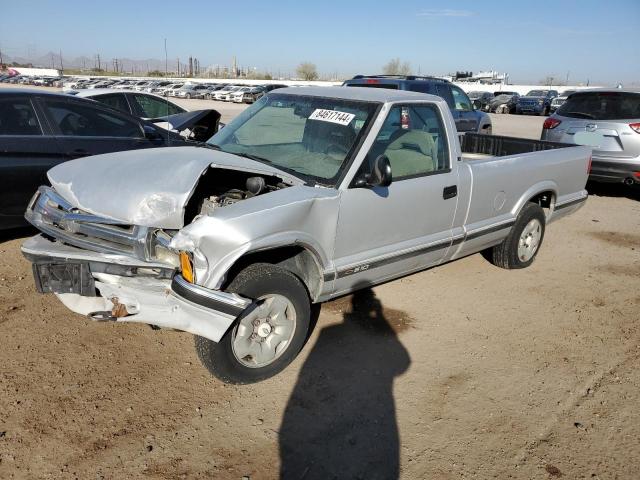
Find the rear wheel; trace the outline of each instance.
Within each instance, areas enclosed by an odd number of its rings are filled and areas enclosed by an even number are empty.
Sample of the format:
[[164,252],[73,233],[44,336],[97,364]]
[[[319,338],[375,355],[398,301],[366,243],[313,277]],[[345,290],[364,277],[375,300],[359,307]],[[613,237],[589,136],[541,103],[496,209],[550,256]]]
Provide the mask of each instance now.
[[241,271],[229,285],[228,291],[256,300],[239,318],[218,343],[199,336],[195,336],[195,347],[201,362],[213,375],[225,382],[239,384],[254,383],[268,378],[282,371],[298,354],[305,342],[310,323],[310,302],[306,288],[294,274],[280,267],[268,264],[253,264]]
[[530,202],[525,205],[519,215],[507,238],[500,244],[495,246],[487,252],[488,259],[496,266],[506,269],[512,269],[525,268],[532,264],[538,252],[544,238],[545,226],[545,214],[541,207],[537,204]]

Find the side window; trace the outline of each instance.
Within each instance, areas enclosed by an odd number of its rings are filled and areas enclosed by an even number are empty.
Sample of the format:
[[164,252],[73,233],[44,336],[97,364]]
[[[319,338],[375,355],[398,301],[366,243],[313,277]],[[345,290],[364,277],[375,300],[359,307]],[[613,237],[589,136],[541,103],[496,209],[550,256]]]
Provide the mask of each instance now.
[[38,136],[43,134],[43,133],[30,100],[26,98],[8,98],[0,101],[0,135],[15,135]]
[[450,86],[447,84],[437,84],[436,87],[437,95],[443,98],[447,103],[449,107],[452,111],[455,110],[455,104],[453,96],[452,97]]
[[434,93],[430,87],[429,83],[425,82],[415,82],[410,86],[410,90],[413,91],[430,94]]
[[173,104],[151,96],[136,94],[132,95],[138,111],[143,118],[156,118],[174,114],[183,113],[183,109]]
[[129,106],[124,94],[107,94],[105,95],[101,95],[91,98],[110,107],[125,113],[130,114]]
[[140,138],[144,136],[140,124],[120,117],[105,111],[90,104],[85,105],[79,102],[44,99],[43,101],[52,120],[64,136],[87,136],[120,137]]
[[376,139],[369,152],[362,169],[368,168],[379,155],[386,155],[389,159],[394,181],[398,181],[419,176],[441,172],[448,172],[450,168],[446,132],[439,112],[435,106],[427,104],[423,105],[399,106],[393,108],[389,113]]
[[472,111],[471,103],[468,97],[460,88],[451,85],[451,92],[453,96],[454,101],[455,109],[461,111]]

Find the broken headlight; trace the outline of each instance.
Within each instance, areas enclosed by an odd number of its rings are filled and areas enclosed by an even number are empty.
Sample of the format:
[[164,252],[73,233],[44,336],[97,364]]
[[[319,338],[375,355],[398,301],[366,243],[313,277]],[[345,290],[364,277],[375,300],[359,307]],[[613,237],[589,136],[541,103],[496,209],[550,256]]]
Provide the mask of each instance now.
[[180,268],[180,260],[178,252],[175,251],[168,247],[172,237],[164,231],[157,230],[152,236],[150,247],[151,258],[155,261],[168,264],[176,268]]

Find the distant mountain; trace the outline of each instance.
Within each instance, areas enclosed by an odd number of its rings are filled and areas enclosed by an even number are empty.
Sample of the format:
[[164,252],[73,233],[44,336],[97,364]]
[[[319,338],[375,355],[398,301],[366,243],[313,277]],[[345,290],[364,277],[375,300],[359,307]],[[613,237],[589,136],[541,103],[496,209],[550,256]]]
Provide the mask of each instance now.
[[[63,56],[62,61],[62,66],[66,69],[85,69],[89,70],[98,67],[98,61],[102,70],[115,71],[117,66],[118,71],[126,73],[143,73],[155,70],[165,71],[165,61],[153,58],[149,59],[141,59],[120,58],[116,59],[100,56],[99,62],[97,55],[93,57],[82,56],[73,58]],[[8,64],[14,63],[25,64],[31,64],[35,67],[46,68],[55,68],[60,69],[61,65],[59,53],[50,52],[33,58],[29,58],[18,56],[3,56],[3,61]],[[169,59],[167,66],[168,71],[177,71],[177,59]],[[181,59],[180,66],[181,70],[187,68],[188,59]]]

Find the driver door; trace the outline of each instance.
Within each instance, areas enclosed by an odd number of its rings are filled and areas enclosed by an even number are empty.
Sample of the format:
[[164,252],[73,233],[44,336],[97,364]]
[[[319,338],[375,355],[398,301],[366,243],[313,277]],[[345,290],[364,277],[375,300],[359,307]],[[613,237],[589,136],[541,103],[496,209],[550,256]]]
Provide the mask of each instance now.
[[446,133],[440,112],[435,105],[397,106],[391,109],[356,178],[367,173],[378,155],[386,155],[390,161],[394,181],[388,187],[356,188],[353,184],[342,193],[334,254],[336,273],[333,293],[342,294],[369,284],[373,284],[437,264],[442,260],[451,244],[453,222],[457,205],[457,170],[452,168]]

